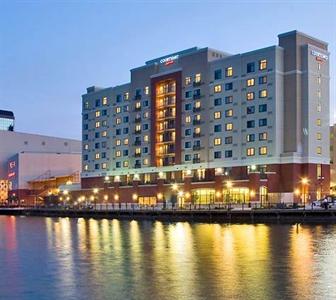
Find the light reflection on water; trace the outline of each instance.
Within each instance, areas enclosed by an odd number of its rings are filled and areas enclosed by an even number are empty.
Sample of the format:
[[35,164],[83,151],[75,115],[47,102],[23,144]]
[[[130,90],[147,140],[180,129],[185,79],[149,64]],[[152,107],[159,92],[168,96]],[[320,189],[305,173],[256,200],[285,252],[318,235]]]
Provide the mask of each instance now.
[[0,216],[0,299],[255,299],[336,299],[336,226],[282,225],[241,225],[190,223],[184,222],[168,223],[145,221],[131,221],[55,218],[19,218]]

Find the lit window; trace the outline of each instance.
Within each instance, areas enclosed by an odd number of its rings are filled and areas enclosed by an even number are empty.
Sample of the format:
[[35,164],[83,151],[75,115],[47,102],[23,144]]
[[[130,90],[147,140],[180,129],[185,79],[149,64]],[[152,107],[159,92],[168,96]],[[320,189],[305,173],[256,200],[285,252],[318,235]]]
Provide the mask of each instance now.
[[201,130],[200,127],[196,127],[194,131],[196,134],[200,134]]
[[316,125],[319,126],[321,126],[321,119],[317,119],[316,121]]
[[248,92],[246,96],[246,99],[249,100],[247,101],[254,100],[254,92]]
[[319,62],[317,65],[317,69],[320,70],[321,70],[321,64]]
[[214,119],[220,119],[221,117],[221,112],[220,111],[216,111],[215,113],[214,111]]
[[262,155],[266,155],[267,153],[267,147],[265,146],[261,147],[259,147],[259,154]]
[[100,111],[96,111],[95,114],[96,117],[100,117],[101,113],[100,115]]
[[189,76],[185,78],[185,85],[187,85],[191,84],[191,77]]
[[147,135],[144,136],[144,141],[147,142],[149,141],[149,136]]
[[230,109],[225,111],[225,116],[228,117],[232,117],[233,115],[233,109]]
[[225,130],[228,131],[232,131],[233,129],[233,123],[228,123],[226,124],[225,125]]
[[84,165],[84,170],[87,171],[89,170],[89,166],[88,165]]
[[255,81],[254,78],[249,78],[251,79],[247,79],[246,82],[247,86],[249,87],[250,86],[254,86],[255,85]]
[[121,124],[121,118],[116,118],[116,124]]
[[318,155],[319,154],[322,154],[322,147],[318,146],[316,151]]
[[122,151],[118,150],[116,152],[116,157],[120,157],[121,156],[121,152]]
[[129,99],[129,94],[127,91],[124,95],[124,99],[127,100]]
[[186,116],[185,121],[186,123],[190,123],[191,121],[191,116]]
[[117,114],[121,112],[121,107],[117,106],[119,107],[116,107],[116,112]]
[[322,138],[322,134],[319,132],[317,132],[317,140],[321,140]]
[[106,169],[107,168],[107,164],[106,163],[102,163],[102,169]]
[[141,109],[141,102],[139,101],[135,103],[135,108],[139,109],[140,107]]
[[201,82],[201,74],[199,73],[195,75],[195,82],[197,83]]
[[124,146],[125,145],[128,145],[129,143],[129,139],[127,138],[126,137],[123,141]]
[[139,124],[138,123],[135,127],[135,131],[137,132],[141,131],[141,125]]
[[87,144],[85,144],[84,147],[85,150],[88,150],[89,149],[89,145]]
[[195,104],[195,108],[200,108],[201,106],[201,102],[200,101],[196,101]]
[[266,98],[267,96],[267,91],[265,88],[264,90],[260,90],[259,93],[259,98]]
[[95,124],[95,127],[98,128],[99,128],[101,124],[98,120]]
[[144,165],[148,165],[149,161],[148,158],[145,158],[143,161],[143,163]]
[[222,90],[222,86],[220,85],[215,85],[214,88],[214,92],[216,93],[220,93]]
[[103,97],[102,102],[103,105],[107,105],[108,104],[107,97]]
[[262,141],[267,140],[267,132],[261,132],[263,133],[259,133],[259,140]]
[[103,131],[102,134],[103,137],[106,137],[107,135],[107,131]]
[[263,70],[267,68],[267,60],[265,59],[261,60],[259,62],[259,70]]
[[246,151],[247,155],[248,156],[254,156],[255,154],[255,149],[253,148],[247,148],[247,153]]
[[194,116],[194,119],[198,121],[202,120],[201,119],[201,115],[199,114],[198,114]]
[[124,161],[123,164],[124,167],[128,167],[129,164],[128,161]]
[[228,69],[227,67],[225,71],[226,77],[231,77],[233,74],[233,68],[232,67],[228,67]]
[[221,138],[215,138],[214,140],[214,144],[215,146],[220,145],[221,145]]
[[96,153],[95,155],[95,159],[100,159],[100,153]]
[[149,87],[147,86],[145,86],[144,92],[147,96],[149,93]]
[[116,140],[116,144],[117,146],[121,145],[121,140],[119,139]]
[[136,148],[135,150],[135,154],[141,154],[141,148]]

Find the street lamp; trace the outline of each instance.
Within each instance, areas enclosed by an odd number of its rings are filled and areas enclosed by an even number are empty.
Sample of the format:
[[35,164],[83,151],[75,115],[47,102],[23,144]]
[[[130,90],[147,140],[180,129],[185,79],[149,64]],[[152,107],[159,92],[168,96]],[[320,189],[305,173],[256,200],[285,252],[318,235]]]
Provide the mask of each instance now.
[[309,183],[309,179],[305,177],[301,179],[301,181],[303,192],[303,196],[304,208],[305,210],[306,200],[306,187],[308,187]]

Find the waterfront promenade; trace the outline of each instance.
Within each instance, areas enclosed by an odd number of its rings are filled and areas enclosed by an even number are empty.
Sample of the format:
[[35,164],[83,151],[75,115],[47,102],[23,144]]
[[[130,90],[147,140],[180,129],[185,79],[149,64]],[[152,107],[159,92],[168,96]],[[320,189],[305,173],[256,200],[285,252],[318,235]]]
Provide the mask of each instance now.
[[99,206],[88,208],[40,208],[36,207],[28,208],[0,208],[0,215],[31,216],[60,217],[83,218],[100,218],[113,219],[146,220],[181,221],[219,222],[228,223],[336,223],[336,208],[326,209],[316,208],[277,209],[238,207],[215,207],[211,206],[178,208],[142,207],[133,206],[129,204],[121,206]]

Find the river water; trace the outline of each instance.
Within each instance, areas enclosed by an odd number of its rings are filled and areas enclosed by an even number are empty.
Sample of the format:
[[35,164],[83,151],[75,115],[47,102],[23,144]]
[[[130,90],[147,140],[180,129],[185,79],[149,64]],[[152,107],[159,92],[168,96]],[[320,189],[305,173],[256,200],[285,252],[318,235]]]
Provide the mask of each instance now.
[[131,221],[57,218],[15,217],[0,216],[0,299],[181,299],[336,299],[336,225],[237,225],[176,222],[172,223],[155,221]]

